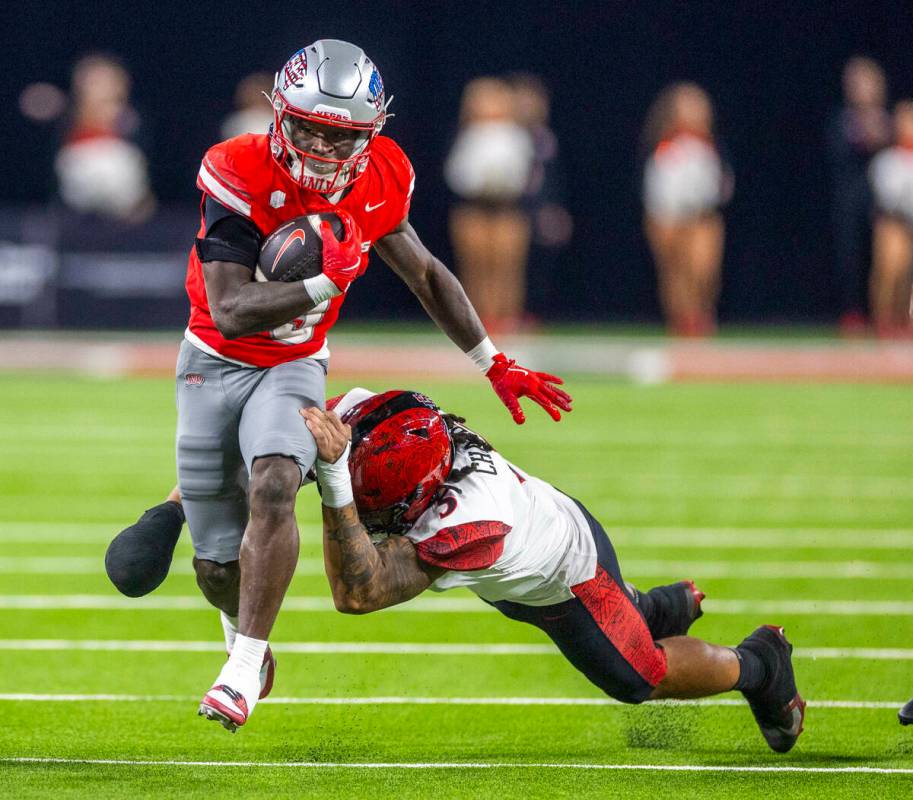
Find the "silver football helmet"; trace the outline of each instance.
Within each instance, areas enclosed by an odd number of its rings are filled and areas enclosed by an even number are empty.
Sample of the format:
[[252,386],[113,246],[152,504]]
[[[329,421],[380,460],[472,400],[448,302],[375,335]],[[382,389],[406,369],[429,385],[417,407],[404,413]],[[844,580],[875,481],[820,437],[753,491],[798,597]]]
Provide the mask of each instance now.
[[[384,125],[388,103],[379,71],[361,48],[341,40],[319,40],[295,53],[276,75],[271,99],[274,112],[274,122],[271,128],[272,153],[278,162],[302,187],[326,194],[334,193],[350,185],[363,173],[369,160],[371,143]],[[336,129],[344,144],[342,158],[333,158],[295,147],[296,131],[317,129],[326,130],[326,126]]]

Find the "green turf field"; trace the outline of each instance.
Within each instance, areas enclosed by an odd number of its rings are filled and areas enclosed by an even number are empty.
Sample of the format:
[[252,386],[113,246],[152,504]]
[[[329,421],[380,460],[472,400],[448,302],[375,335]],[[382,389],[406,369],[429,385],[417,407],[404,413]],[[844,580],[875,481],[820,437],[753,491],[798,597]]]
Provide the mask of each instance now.
[[517,797],[730,798],[757,797],[899,798],[913,796],[913,730],[898,727],[895,709],[913,694],[913,482],[913,420],[910,389],[900,387],[667,385],[653,387],[571,380],[577,410],[559,426],[533,410],[525,427],[515,428],[486,385],[417,385],[486,434],[506,456],[584,502],[602,520],[616,544],[625,577],[644,587],[692,576],[707,593],[706,614],[691,631],[711,641],[735,644],[760,623],[780,622],[796,645],[799,688],[810,701],[805,734],[787,757],[769,753],[747,709],[733,693],[714,703],[627,707],[609,703],[554,652],[537,630],[506,620],[466,592],[424,597],[405,607],[362,618],[334,613],[321,572],[317,497],[307,488],[299,498],[303,558],[272,639],[280,663],[274,695],[236,736],[196,717],[196,705],[224,658],[217,612],[206,608],[193,583],[186,530],[169,580],[143,602],[120,597],[105,581],[102,555],[111,536],[164,496],[173,482],[173,385],[167,380],[102,381],[5,375],[0,384],[0,798],[216,797]]

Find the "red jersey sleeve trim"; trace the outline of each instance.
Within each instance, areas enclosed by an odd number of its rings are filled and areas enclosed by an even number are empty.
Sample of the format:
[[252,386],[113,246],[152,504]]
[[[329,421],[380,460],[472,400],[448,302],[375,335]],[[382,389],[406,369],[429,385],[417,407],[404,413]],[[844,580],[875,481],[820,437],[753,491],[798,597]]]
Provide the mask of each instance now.
[[476,521],[442,529],[433,536],[415,545],[418,557],[429,565],[450,570],[465,571],[479,570],[491,567],[503,553],[504,538],[512,527],[500,521]]
[[202,163],[198,175],[197,184],[200,189],[210,194],[223,205],[247,217],[251,216],[251,204],[226,185],[227,182],[222,179],[208,160]]

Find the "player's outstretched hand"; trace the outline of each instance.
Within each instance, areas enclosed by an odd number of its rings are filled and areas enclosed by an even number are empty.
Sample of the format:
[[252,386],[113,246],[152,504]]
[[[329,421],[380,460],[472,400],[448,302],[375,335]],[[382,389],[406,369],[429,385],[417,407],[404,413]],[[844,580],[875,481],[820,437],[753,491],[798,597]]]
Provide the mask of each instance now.
[[350,284],[358,277],[361,262],[362,248],[361,233],[353,218],[348,212],[337,210],[335,212],[343,224],[344,237],[341,242],[336,239],[329,222],[323,221],[320,227],[320,233],[323,245],[322,267],[324,273],[341,292],[345,292]]
[[336,413],[332,411],[324,411],[315,407],[300,409],[299,413],[303,417],[308,428],[314,437],[318,448],[318,458],[325,463],[332,464],[336,463],[344,453],[351,439],[351,430],[350,426],[342,422]]
[[519,402],[520,397],[528,397],[538,404],[557,422],[561,419],[561,411],[571,412],[572,397],[557,386],[564,383],[559,377],[546,373],[529,370],[517,364],[515,360],[509,359],[501,352],[493,357],[493,364],[486,373],[497,395],[508,409],[517,424],[524,424],[525,416]]

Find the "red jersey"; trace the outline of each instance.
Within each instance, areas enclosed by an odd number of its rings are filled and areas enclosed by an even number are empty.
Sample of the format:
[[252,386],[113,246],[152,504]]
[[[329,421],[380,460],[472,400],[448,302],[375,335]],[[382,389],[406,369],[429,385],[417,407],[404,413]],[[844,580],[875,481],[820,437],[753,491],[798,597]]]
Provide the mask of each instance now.
[[[265,238],[281,224],[298,216],[341,208],[351,214],[362,233],[362,271],[367,267],[370,245],[396,228],[408,213],[414,182],[414,174],[409,160],[393,140],[380,135],[372,142],[368,166],[344,197],[335,205],[318,193],[301,188],[271,156],[269,136],[246,134],[217,144],[205,154],[197,179],[198,187],[222,205],[251,220]],[[329,354],[325,336],[337,319],[345,294],[321,303],[306,315],[276,329],[227,340],[220,334],[210,314],[201,263],[193,247],[189,258],[186,286],[191,305],[190,319],[185,337],[200,349],[228,360],[258,367],[267,367],[304,357],[326,358]],[[199,237],[205,237],[205,219],[201,219]]]

